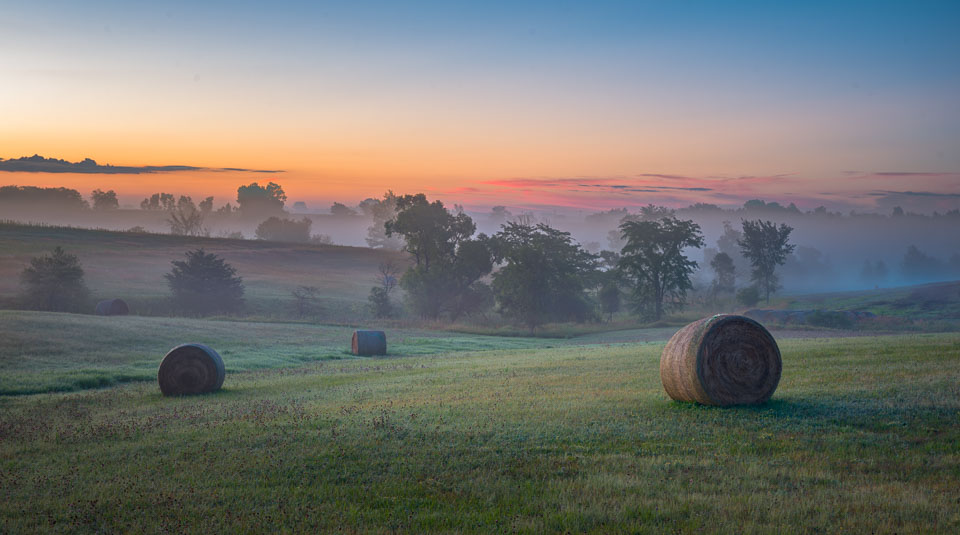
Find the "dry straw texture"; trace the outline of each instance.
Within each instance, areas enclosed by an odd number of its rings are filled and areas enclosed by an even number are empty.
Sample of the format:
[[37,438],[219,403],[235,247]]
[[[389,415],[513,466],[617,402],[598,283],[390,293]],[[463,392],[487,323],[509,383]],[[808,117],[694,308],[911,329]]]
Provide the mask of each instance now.
[[674,400],[721,406],[765,403],[771,397],[779,382],[782,366],[780,351],[773,337],[762,325],[747,317],[732,315],[716,315],[690,324],[678,331],[668,342],[661,355],[660,368],[661,381],[668,395]]
[[158,380],[161,391],[164,395],[185,395],[212,392],[220,389],[224,380],[225,372],[223,361],[219,354],[210,347],[200,344],[184,344],[171,349],[161,362],[158,372]]
[[366,356],[373,355],[386,355],[386,337],[384,331],[366,330],[358,330],[353,333],[351,346],[351,350],[354,355],[362,355]]
[[129,308],[126,302],[121,299],[109,299],[98,302],[95,309],[95,313],[98,315],[106,315],[110,316],[117,315],[125,315],[129,314]]

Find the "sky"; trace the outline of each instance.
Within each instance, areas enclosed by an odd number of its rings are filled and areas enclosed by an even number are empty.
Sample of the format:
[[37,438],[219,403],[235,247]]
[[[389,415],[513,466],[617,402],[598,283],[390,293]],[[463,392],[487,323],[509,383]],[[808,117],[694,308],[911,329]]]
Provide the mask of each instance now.
[[677,207],[703,201],[732,207],[753,198],[847,210],[888,211],[896,204],[919,211],[954,209],[960,201],[960,2],[603,2],[351,2],[0,1],[0,159],[33,155],[130,167],[188,166],[192,169],[123,174],[21,172],[0,170],[0,184],[112,189],[131,204],[156,191],[233,200],[237,186],[254,181],[281,183],[290,198],[318,207],[336,200],[350,204],[385,192],[418,193],[479,209],[500,204],[518,208],[557,207],[586,210],[661,204]]

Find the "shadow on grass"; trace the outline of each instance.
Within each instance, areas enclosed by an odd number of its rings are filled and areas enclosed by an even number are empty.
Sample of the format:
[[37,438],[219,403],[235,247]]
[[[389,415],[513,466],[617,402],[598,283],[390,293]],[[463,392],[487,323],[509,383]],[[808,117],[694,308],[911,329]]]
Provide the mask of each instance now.
[[679,413],[710,414],[728,421],[750,421],[766,423],[774,422],[790,426],[797,425],[808,427],[847,427],[875,431],[882,431],[897,427],[924,424],[934,425],[955,420],[959,405],[956,400],[939,402],[932,399],[913,399],[908,402],[894,397],[878,398],[875,393],[860,396],[847,394],[841,396],[826,394],[811,396],[795,396],[775,398],[764,404],[725,407],[721,407],[674,401],[669,404],[670,409]]

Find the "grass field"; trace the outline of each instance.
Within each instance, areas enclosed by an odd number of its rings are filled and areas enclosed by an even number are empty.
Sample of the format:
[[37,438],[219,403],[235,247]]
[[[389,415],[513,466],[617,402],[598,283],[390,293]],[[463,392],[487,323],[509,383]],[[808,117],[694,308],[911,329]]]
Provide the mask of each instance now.
[[[155,381],[158,365],[166,351],[182,343],[197,342],[216,348],[225,360],[227,372],[296,366],[307,362],[354,358],[348,351],[353,327],[290,323],[268,323],[126,316],[110,317],[56,313],[13,311],[0,311],[0,395],[13,395],[95,388],[131,381]],[[511,337],[497,337],[411,329],[389,329],[389,354],[404,356],[498,349],[521,349],[553,346],[564,342],[558,340]]]
[[881,289],[785,297],[778,299],[784,307],[796,309],[813,309],[867,311],[885,317],[921,320],[960,320],[960,281],[952,281],[897,288]]
[[169,290],[163,276],[170,271],[172,260],[183,260],[185,251],[201,248],[224,257],[243,277],[246,288],[246,315],[289,318],[295,314],[290,291],[301,285],[318,287],[322,296],[319,319],[349,321],[366,316],[366,301],[380,263],[390,260],[404,266],[407,258],[403,253],[354,247],[176,236],[0,223],[0,297],[10,300],[20,292],[19,275],[32,257],[48,253],[57,245],[79,257],[85,271],[85,279],[94,299],[122,298],[130,304],[134,313],[169,315]]
[[[781,339],[784,375],[772,402],[760,407],[721,409],[669,401],[659,384],[658,361],[662,344],[603,344],[600,336],[547,349],[544,340],[496,339],[481,347],[484,338],[409,333],[387,358],[328,360],[343,355],[338,328],[290,325],[269,335],[278,326],[220,322],[224,326],[207,340],[224,346],[228,372],[223,391],[200,397],[162,398],[154,382],[136,382],[82,392],[0,396],[0,532],[245,532],[337,531],[350,533],[505,532],[957,533],[960,522],[960,334],[830,339]],[[124,317],[123,322],[151,321],[157,327],[141,341],[121,323],[98,339],[84,326],[54,318],[49,328],[65,330],[56,340],[79,336],[82,349],[40,362],[36,359],[55,350],[29,351],[15,373],[70,374],[87,366],[138,368],[136,354],[157,357],[151,346],[167,347],[170,332],[182,332],[192,322]],[[132,364],[96,361],[97,345],[131,347]],[[330,354],[309,349],[313,338],[330,341]],[[192,333],[202,336],[215,326],[203,324]],[[18,314],[1,318],[0,326],[16,321]],[[230,347],[231,332],[244,341]],[[43,318],[23,319],[35,327]]]

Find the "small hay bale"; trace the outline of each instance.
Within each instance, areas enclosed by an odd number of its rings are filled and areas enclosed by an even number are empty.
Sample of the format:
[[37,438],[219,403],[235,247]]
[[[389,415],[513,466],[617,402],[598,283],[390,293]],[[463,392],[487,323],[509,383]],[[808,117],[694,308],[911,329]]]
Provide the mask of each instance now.
[[128,315],[130,311],[126,302],[121,299],[109,299],[98,302],[95,309],[95,313],[98,315],[112,316],[119,315]]
[[680,330],[668,341],[661,355],[660,368],[661,381],[668,395],[674,400],[721,406],[759,404],[768,401],[778,385],[782,369],[781,353],[773,337],[761,324],[747,317],[735,315],[716,315],[690,324]]
[[385,333],[383,331],[371,330],[355,330],[352,337],[351,350],[354,355],[360,355],[364,356],[375,355],[386,355],[387,346]]
[[167,396],[196,394],[212,392],[220,389],[223,383],[225,374],[224,364],[219,354],[214,350],[206,345],[191,343],[178,346],[170,350],[163,359],[158,370],[158,382],[162,393]]

